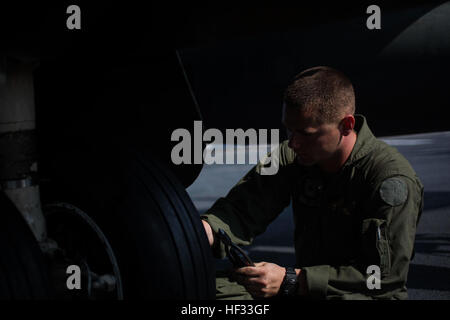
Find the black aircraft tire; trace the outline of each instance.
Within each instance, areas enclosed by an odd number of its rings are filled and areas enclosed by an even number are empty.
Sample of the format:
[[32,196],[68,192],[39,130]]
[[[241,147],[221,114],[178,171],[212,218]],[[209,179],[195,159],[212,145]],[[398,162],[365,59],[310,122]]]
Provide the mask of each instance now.
[[0,194],[0,210],[1,214],[0,233],[0,300],[35,300],[51,298],[51,288],[48,276],[48,271],[43,256],[37,243],[31,231],[18,210],[2,191]]
[[215,299],[215,265],[206,235],[200,222],[199,215],[185,189],[171,171],[150,155],[133,151],[125,156],[118,174],[119,188],[115,201],[115,207],[111,213],[108,224],[113,225],[113,233],[110,239],[118,260],[124,287],[124,298],[179,299]]

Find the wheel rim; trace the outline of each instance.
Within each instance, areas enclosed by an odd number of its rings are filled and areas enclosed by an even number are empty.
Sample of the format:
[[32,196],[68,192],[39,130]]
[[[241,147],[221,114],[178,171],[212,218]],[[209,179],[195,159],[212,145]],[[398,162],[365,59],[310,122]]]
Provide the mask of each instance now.
[[[49,238],[55,241],[58,245],[59,257],[63,256],[65,263],[78,263],[85,274],[84,281],[86,285],[85,296],[82,298],[95,299],[98,297],[100,292],[95,293],[93,289],[100,291],[99,286],[105,279],[111,272],[114,279],[114,296],[110,290],[107,294],[99,296],[103,298],[114,298],[119,300],[123,300],[123,286],[118,263],[113,250],[107,238],[103,232],[93,219],[88,216],[85,212],[73,205],[62,202],[50,204],[44,207],[44,211],[47,221]],[[106,273],[106,276],[99,276],[94,273],[98,269]],[[59,283],[56,287],[60,287]]]

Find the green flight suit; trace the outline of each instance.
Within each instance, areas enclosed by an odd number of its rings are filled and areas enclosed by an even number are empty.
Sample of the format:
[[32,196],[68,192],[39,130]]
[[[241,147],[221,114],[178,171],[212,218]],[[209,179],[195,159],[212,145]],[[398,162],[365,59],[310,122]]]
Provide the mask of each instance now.
[[[407,299],[406,281],[410,262],[412,258],[416,227],[423,209],[423,186],[410,164],[396,149],[375,138],[362,115],[355,115],[357,140],[350,156],[339,172],[332,175],[323,174],[316,166],[307,167],[299,165],[295,160],[295,154],[285,140],[279,147],[279,171],[274,175],[261,175],[261,164],[256,165],[230,190],[226,197],[218,199],[202,217],[210,224],[215,233],[220,227],[229,234],[233,242],[239,245],[250,245],[256,236],[264,232],[269,224],[292,202],[295,226],[295,238],[296,266],[305,272],[309,298],[317,299]],[[369,289],[368,281],[372,273],[366,269],[372,265],[378,266],[381,272],[380,287]],[[228,288],[224,277],[218,280],[218,290],[226,296],[228,291],[242,292],[242,286],[230,283]],[[216,257],[225,257],[223,244],[215,248]]]

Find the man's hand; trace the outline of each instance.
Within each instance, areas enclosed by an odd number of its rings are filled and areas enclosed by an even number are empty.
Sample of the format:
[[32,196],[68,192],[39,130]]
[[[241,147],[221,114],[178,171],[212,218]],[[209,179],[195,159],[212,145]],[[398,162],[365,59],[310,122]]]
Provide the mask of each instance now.
[[209,244],[212,247],[214,244],[214,237],[212,229],[210,225],[206,221],[202,220],[201,220],[207,236]]
[[272,297],[278,294],[286,272],[285,268],[272,263],[260,262],[255,264],[255,267],[245,267],[234,270],[237,282],[245,287],[252,296],[256,298],[267,298]]

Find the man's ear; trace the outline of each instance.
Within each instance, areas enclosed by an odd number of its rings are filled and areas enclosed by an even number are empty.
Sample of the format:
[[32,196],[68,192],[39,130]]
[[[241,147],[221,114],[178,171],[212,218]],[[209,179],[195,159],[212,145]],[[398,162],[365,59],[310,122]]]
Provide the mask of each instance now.
[[355,120],[354,116],[349,114],[350,115],[346,115],[341,121],[341,127],[342,135],[346,136],[350,134],[353,130],[355,126]]

